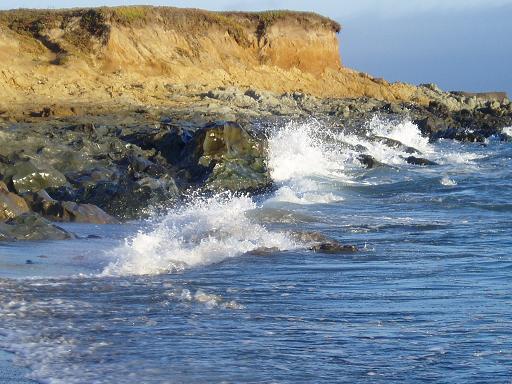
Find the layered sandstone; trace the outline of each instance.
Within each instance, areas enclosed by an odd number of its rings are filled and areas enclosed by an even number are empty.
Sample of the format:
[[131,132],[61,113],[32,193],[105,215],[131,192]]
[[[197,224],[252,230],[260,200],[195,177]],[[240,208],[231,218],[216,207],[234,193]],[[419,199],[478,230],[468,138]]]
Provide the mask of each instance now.
[[208,89],[225,86],[263,90],[279,93],[298,91],[320,97],[358,97],[365,96],[392,101],[409,100],[425,102],[427,97],[417,88],[403,83],[390,84],[383,80],[342,67],[338,47],[338,34],[340,27],[336,22],[315,14],[294,12],[222,13],[164,7],[121,7],[109,8],[39,11],[23,10],[0,12],[0,110],[16,107],[53,105],[72,112],[74,107],[96,105],[108,108],[131,105],[170,105],[169,94],[178,92],[193,95]]

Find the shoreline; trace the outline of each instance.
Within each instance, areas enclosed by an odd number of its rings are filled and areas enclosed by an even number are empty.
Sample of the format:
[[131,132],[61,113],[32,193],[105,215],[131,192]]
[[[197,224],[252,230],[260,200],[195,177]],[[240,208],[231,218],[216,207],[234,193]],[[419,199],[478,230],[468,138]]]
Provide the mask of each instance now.
[[[233,87],[217,89],[190,98],[179,107],[162,109],[149,107],[108,114],[91,114],[61,117],[50,108],[44,116],[26,116],[18,121],[0,121],[0,143],[4,144],[0,153],[0,201],[6,206],[0,214],[0,241],[25,240],[61,240],[78,238],[59,226],[64,223],[114,224],[147,217],[149,207],[159,209],[176,205],[185,200],[191,190],[208,193],[224,191],[258,194],[270,191],[274,186],[266,160],[267,139],[265,131],[290,122],[321,124],[329,130],[366,135],[369,123],[373,119],[399,123],[407,121],[416,126],[423,137],[432,142],[442,139],[485,144],[492,135],[505,142],[511,139],[503,129],[512,126],[512,104],[506,97],[502,101],[447,94],[430,85],[423,85],[424,90],[432,92],[432,102],[427,106],[405,102],[391,103],[369,98],[347,99],[318,98],[298,92],[280,95],[256,90],[244,91]],[[392,148],[402,148],[407,162],[416,166],[437,165],[424,158],[422,153],[409,148],[400,141],[373,135],[371,141]],[[358,161],[369,169],[377,165],[371,147],[355,147],[345,141],[344,146],[359,153]]]

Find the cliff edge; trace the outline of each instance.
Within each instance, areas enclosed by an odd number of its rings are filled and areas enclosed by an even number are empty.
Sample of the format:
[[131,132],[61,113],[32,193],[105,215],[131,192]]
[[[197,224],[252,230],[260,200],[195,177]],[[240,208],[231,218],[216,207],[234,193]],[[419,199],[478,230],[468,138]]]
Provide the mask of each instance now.
[[169,105],[169,93],[176,92],[194,94],[217,87],[233,86],[241,89],[248,88],[279,93],[298,91],[320,97],[333,97],[340,98],[365,96],[383,100],[427,102],[427,98],[420,88],[401,83],[393,84],[341,66],[337,33],[342,29],[338,23],[316,14],[285,11],[272,11],[255,13],[233,12],[210,12],[202,10],[164,7],[135,6],[125,7],[59,10],[17,10],[0,12],[0,109],[24,108],[29,104],[34,107],[48,105],[71,106],[76,104],[92,106],[114,107],[124,105]]

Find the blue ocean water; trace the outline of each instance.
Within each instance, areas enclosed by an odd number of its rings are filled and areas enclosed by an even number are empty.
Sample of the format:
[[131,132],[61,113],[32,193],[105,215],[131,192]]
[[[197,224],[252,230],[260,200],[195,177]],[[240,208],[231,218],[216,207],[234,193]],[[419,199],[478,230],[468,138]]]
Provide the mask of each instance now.
[[[79,235],[100,235],[101,239],[81,239],[61,242],[9,243],[0,245],[0,346],[14,353],[16,363],[27,368],[28,376],[41,383],[200,383],[223,382],[324,383],[385,382],[430,383],[434,382],[510,383],[512,379],[512,144],[491,139],[486,145],[445,141],[429,143],[411,122],[391,122],[373,118],[357,135],[332,131],[316,122],[302,124],[290,123],[270,131],[268,162],[277,190],[262,197],[223,195],[201,198],[148,221],[109,226],[67,225]],[[325,254],[307,250],[307,244],[297,243],[291,233],[314,231],[359,248],[357,254]],[[418,167],[405,162],[411,148],[439,165]],[[356,158],[361,152],[371,154],[381,165],[372,169],[365,169]],[[404,147],[379,139],[383,137],[400,141]]]

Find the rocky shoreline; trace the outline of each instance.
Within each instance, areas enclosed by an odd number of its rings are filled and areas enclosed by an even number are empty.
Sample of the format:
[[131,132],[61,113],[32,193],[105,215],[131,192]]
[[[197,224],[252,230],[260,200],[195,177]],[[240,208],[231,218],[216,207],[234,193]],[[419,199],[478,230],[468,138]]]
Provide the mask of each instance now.
[[[299,121],[316,119],[329,128],[364,134],[364,123],[373,115],[395,120],[409,119],[417,124],[423,134],[433,141],[441,138],[484,143],[487,138],[493,135],[501,140],[509,140],[501,129],[512,125],[512,105],[508,99],[494,94],[470,95],[462,93],[444,93],[433,85],[423,85],[424,92],[430,92],[432,100],[427,106],[409,102],[393,103],[369,98],[347,99],[318,98],[300,93],[276,94],[249,89],[221,88],[193,95],[179,106],[167,109],[138,107],[110,114],[60,117],[49,107],[39,116],[23,116],[0,123],[0,240],[33,240],[74,238],[72,234],[57,226],[58,222],[114,223],[143,217],[154,210],[170,208],[192,193],[207,193],[226,191],[255,194],[270,191],[273,185],[266,163],[266,130],[290,120]],[[420,166],[434,165],[419,154],[413,152],[406,162]],[[376,165],[372,155],[362,150],[359,159],[367,168]],[[385,144],[390,146],[403,145],[388,139]]]

